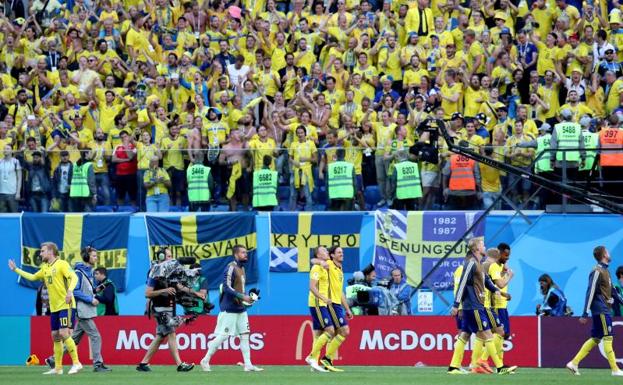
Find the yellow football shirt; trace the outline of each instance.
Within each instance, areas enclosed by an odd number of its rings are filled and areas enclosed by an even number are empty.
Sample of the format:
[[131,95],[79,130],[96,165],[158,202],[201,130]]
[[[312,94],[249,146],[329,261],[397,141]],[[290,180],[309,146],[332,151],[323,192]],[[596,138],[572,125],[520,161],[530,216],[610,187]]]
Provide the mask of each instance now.
[[[329,295],[329,272],[319,265],[314,265],[310,271],[310,280],[314,280],[318,282],[318,290],[321,295],[328,297]],[[313,307],[326,306],[325,302],[319,299],[310,291],[308,301],[308,306]]]
[[78,281],[76,274],[67,262],[63,260],[57,259],[52,264],[42,263],[40,269],[35,274],[31,274],[19,269],[15,269],[16,273],[27,280],[34,281],[39,280],[43,281],[48,291],[50,307],[51,312],[56,312],[76,307],[75,298],[72,298],[71,304],[66,303],[65,299],[68,290],[74,291]]
[[[496,280],[502,279],[503,275],[507,273],[504,272],[504,265],[497,263],[493,263],[489,268],[489,274],[494,284]],[[495,295],[493,297],[493,307],[497,309],[500,308],[507,308],[508,303],[507,299],[501,296]],[[503,288],[501,288],[501,292],[504,293],[508,292],[508,285]]]
[[329,267],[328,275],[329,291],[329,297],[333,303],[337,304],[341,304],[343,292],[343,273],[342,268],[337,266],[333,261],[328,261]]

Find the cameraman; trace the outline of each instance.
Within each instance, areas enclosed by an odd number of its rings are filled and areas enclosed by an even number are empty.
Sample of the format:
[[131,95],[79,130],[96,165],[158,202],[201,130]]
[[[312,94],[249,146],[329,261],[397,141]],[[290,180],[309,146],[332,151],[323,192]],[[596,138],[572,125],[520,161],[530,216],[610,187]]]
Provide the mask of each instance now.
[[[171,322],[175,314],[176,301],[175,296],[177,291],[189,292],[192,290],[177,283],[176,287],[169,287],[167,280],[149,278],[144,296],[149,299],[150,305],[148,309],[148,314],[154,313],[157,322],[156,337],[150,345],[143,359],[136,368],[137,371],[146,372],[151,371],[149,362],[160,346],[165,338],[167,339],[169,350],[177,365],[177,372],[186,372],[190,371],[194,368],[194,364],[189,364],[181,361],[178,350],[176,338],[175,327]],[[156,253],[159,263],[166,262],[172,258],[170,250],[166,249]]]
[[[209,302],[208,295],[208,281],[204,276],[200,276],[198,280],[196,281],[194,286],[189,289],[192,291],[188,292],[197,298],[193,300],[192,306],[185,304],[183,304],[185,315],[196,315],[207,314],[214,306]],[[190,269],[201,269],[201,265],[198,263],[190,265]]]

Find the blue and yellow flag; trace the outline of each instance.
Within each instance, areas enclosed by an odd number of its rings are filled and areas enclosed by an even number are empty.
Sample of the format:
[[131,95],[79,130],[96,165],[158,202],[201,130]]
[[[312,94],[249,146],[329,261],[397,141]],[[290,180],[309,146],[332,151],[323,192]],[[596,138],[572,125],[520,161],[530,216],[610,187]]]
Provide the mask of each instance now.
[[[80,252],[82,248],[89,246],[98,249],[98,267],[103,266],[108,270],[108,278],[113,281],[118,291],[125,291],[125,277],[127,265],[127,256],[129,225],[129,214],[104,215],[92,214],[46,214],[24,213],[21,220],[22,240],[22,249],[21,266],[23,270],[32,273],[38,270],[41,260],[39,253],[41,242],[53,242],[58,246],[60,253],[60,258],[67,261],[72,267],[77,262],[82,261]],[[25,286],[35,288],[39,286],[39,282],[31,282],[20,278],[19,283]]]
[[360,255],[359,250],[361,226],[363,213],[313,213],[309,212],[291,213],[285,213],[273,212],[270,217],[271,225],[271,272],[308,272],[310,268],[310,262],[314,249],[319,246],[341,246],[344,252],[343,272],[353,272],[359,270],[360,264]]
[[[374,264],[378,279],[391,278],[391,270],[398,268],[405,272],[409,284],[417,286],[447,252],[454,245],[483,213],[479,211],[464,212],[460,211],[417,211],[377,210],[375,214],[376,232]],[[423,285],[438,290],[450,290],[453,286],[453,271],[462,264],[467,251],[466,243],[462,243],[435,271]],[[484,220],[469,234],[467,238],[484,236]]]
[[172,252],[174,258],[185,257],[195,257],[202,267],[202,273],[207,280],[210,289],[217,289],[222,282],[224,271],[227,264],[233,260],[233,247],[237,245],[243,245],[248,250],[248,261],[245,266],[246,278],[246,283],[255,283],[258,279],[258,265],[257,261],[255,216],[251,213],[231,213],[222,215],[202,214],[196,214],[164,217],[156,216],[146,216],[147,231],[150,250],[150,257],[153,261],[155,253],[161,247],[169,247]]

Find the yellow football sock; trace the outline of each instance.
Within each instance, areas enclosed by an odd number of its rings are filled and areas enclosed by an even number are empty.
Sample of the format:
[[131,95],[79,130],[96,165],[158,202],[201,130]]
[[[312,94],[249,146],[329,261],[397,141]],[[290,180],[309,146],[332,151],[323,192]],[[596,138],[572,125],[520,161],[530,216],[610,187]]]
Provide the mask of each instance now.
[[326,352],[327,357],[333,360],[336,352],[341,344],[345,341],[345,337],[338,334],[330,341],[327,347]]
[[498,354],[498,352],[493,338],[489,338],[491,339],[488,339],[484,342],[486,350],[488,351],[490,356],[493,361],[496,368],[499,368],[503,366],[503,361]]
[[479,338],[476,338],[474,343],[471,360],[471,366],[476,368],[478,360],[482,357],[483,345],[483,340]]
[[594,347],[598,345],[599,341],[598,339],[590,338],[584,343],[579,351],[573,359],[572,361],[575,365],[579,365],[579,364],[590,352]]
[[615,353],[612,346],[613,342],[613,337],[611,336],[607,336],[603,338],[603,340],[604,352],[609,363],[612,371],[618,371],[619,369],[618,365],[617,365]]
[[75,364],[79,363],[77,348],[75,343],[72,337],[68,337],[63,341],[67,350],[67,351],[70,356],[72,360],[72,363]]
[[490,357],[489,353],[487,349],[483,349],[480,359],[483,361],[488,361],[489,357]]
[[313,359],[318,360],[321,351],[324,346],[331,340],[331,336],[327,333],[322,333],[320,336],[316,337],[310,355]]
[[58,369],[62,369],[63,349],[63,344],[61,341],[57,341],[55,340],[53,345],[53,349],[55,364],[55,369],[60,370]]
[[504,354],[503,345],[504,341],[504,337],[498,334],[494,334],[494,341],[498,355],[503,362]]
[[458,337],[455,342],[454,346],[454,350],[450,366],[454,368],[460,368],[462,364],[466,342],[466,341],[459,337]]

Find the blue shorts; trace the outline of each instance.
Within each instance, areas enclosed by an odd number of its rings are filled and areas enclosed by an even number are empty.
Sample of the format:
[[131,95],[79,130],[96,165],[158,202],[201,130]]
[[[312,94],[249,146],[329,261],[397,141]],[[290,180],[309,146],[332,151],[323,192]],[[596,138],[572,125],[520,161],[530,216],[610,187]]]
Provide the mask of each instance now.
[[327,307],[325,306],[311,306],[309,307],[313,325],[313,330],[323,330],[328,327],[332,327],[333,323],[332,318]]
[[328,309],[332,319],[333,325],[337,328],[338,328],[349,325],[347,320],[346,315],[344,308],[341,305],[333,303],[331,307]]
[[497,311],[493,308],[486,308],[485,311],[487,315],[491,329],[494,329],[501,325],[501,324]]
[[593,326],[591,332],[591,337],[600,339],[607,336],[613,336],[612,327],[612,318],[610,314],[596,314],[592,316]]
[[463,310],[463,315],[462,330],[468,333],[475,333],[491,329],[491,325],[488,316],[487,312],[483,308],[478,310]]
[[75,325],[76,317],[76,309],[66,309],[55,312],[52,312],[50,316],[51,326],[51,331],[57,331],[61,329],[66,328],[73,329]]
[[455,317],[456,324],[457,328],[457,330],[462,330],[463,328],[462,316],[459,316],[458,313]]
[[496,309],[498,316],[498,318],[500,322],[500,326],[503,326],[506,337],[510,336],[510,321],[508,312],[507,308],[498,308]]

